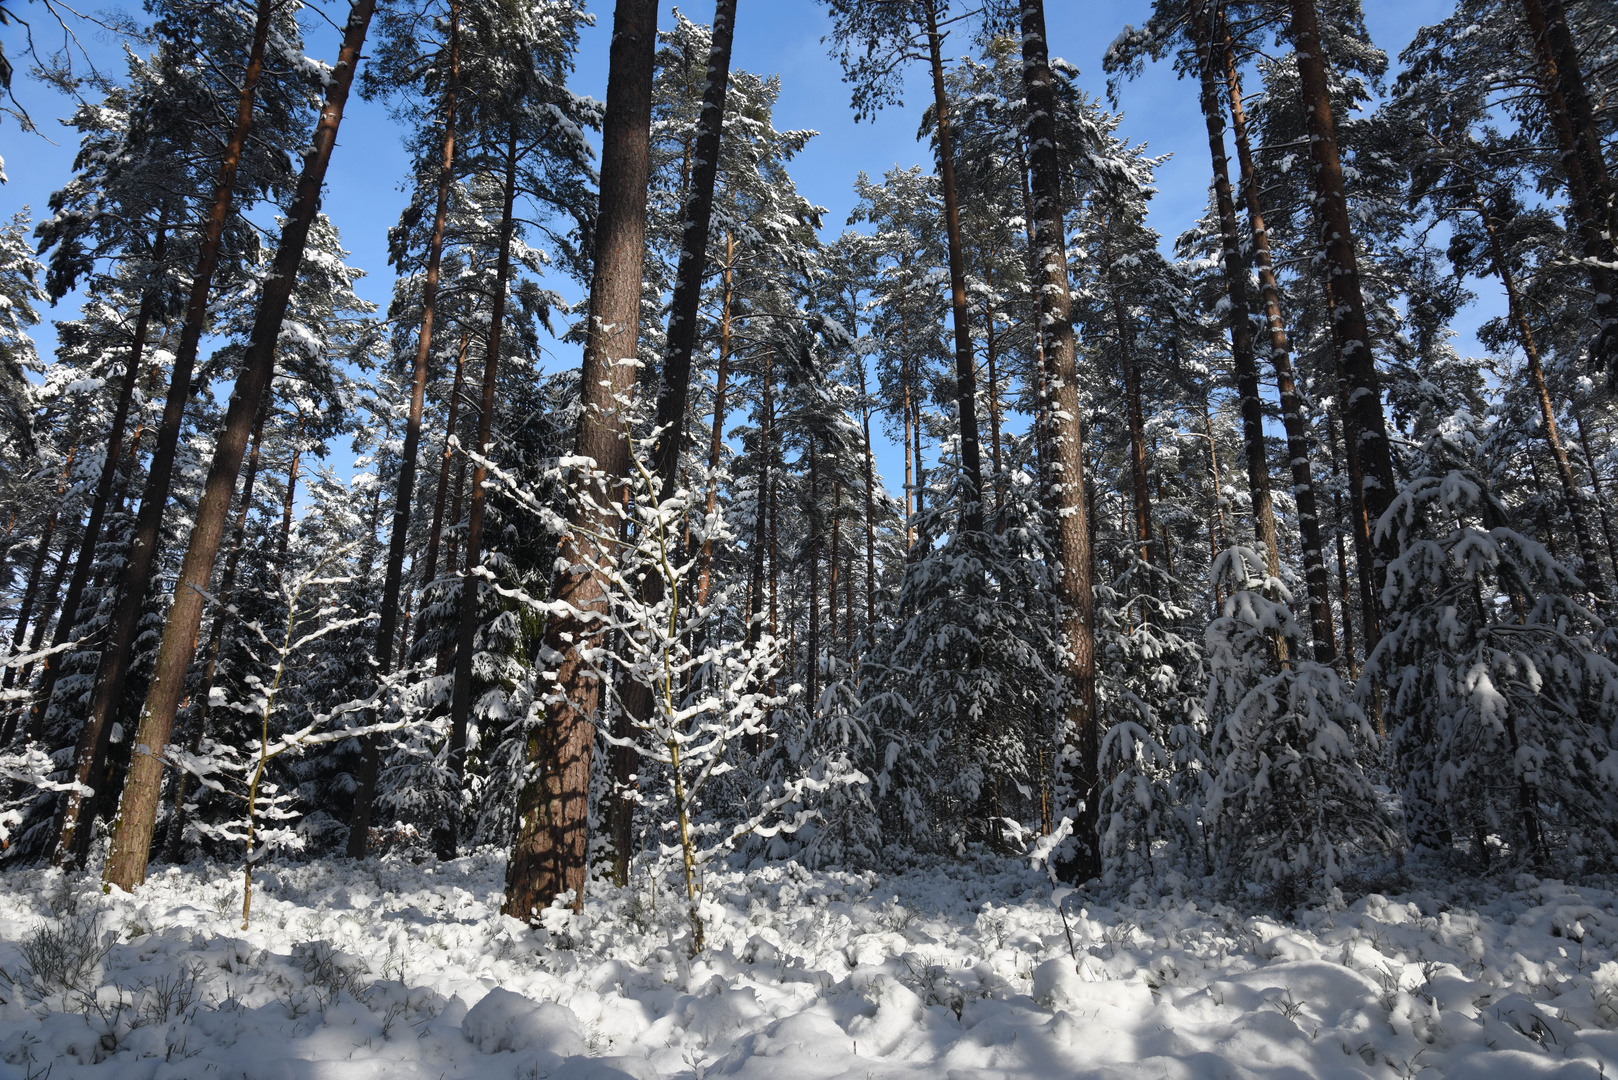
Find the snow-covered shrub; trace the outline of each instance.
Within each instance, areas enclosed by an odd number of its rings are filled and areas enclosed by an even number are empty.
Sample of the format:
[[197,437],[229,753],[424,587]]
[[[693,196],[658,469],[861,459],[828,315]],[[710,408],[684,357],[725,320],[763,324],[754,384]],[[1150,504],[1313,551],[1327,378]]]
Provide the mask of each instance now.
[[1543,861],[1554,848],[1582,860],[1610,860],[1618,851],[1618,667],[1611,658],[1613,636],[1599,617],[1572,598],[1582,590],[1576,576],[1539,543],[1513,528],[1507,508],[1491,489],[1482,450],[1488,434],[1480,422],[1461,414],[1445,425],[1423,449],[1422,467],[1377,525],[1379,536],[1397,545],[1382,594],[1388,626],[1366,667],[1365,679],[1386,687],[1391,756],[1401,772],[1406,817],[1414,840],[1446,847],[1464,838],[1485,863],[1497,844],[1511,860]]
[[[1206,708],[1214,724],[1210,748],[1213,776],[1206,798],[1206,816],[1217,872],[1229,888],[1239,881],[1273,891],[1284,901],[1331,889],[1358,854],[1390,848],[1396,837],[1365,768],[1365,759],[1378,745],[1373,727],[1334,668],[1305,659],[1308,640],[1287,605],[1291,598],[1282,583],[1265,575],[1261,556],[1251,548],[1232,547],[1219,554],[1211,574],[1229,590],[1220,615],[1205,631],[1210,677]],[[1279,643],[1287,642],[1289,659],[1282,662]]]

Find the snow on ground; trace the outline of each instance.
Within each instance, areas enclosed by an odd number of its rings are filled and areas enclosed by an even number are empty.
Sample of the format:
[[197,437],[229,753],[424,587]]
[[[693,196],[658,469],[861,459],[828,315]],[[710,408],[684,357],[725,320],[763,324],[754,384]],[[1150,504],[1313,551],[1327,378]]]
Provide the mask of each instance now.
[[[240,930],[240,876],[205,864],[159,871],[138,894],[102,896],[94,877],[17,870],[0,883],[0,1077],[241,1078],[248,1080],[364,1080],[387,1077],[589,1080],[726,1077],[772,1080],[1058,1077],[1200,1080],[1351,1077],[1618,1078],[1618,896],[1524,877],[1512,892],[1480,885],[1362,898],[1344,908],[1303,912],[1295,924],[1174,897],[1106,907],[1068,899],[1077,966],[1048,887],[1037,874],[995,862],[936,865],[895,876],[807,871],[791,864],[711,875],[705,908],[711,949],[695,961],[685,959],[683,913],[673,894],[602,890],[578,920],[554,909],[538,931],[498,914],[504,858],[489,852],[447,863],[317,861],[263,874],[250,930]],[[66,991],[53,952],[87,960]]]

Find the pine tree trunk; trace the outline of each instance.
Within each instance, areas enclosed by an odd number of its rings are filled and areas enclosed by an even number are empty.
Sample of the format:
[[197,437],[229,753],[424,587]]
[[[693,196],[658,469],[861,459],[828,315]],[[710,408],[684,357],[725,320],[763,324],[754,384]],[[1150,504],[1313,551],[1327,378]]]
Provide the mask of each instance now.
[[1616,543],[1606,506],[1596,459],[1592,451],[1581,412],[1575,409],[1574,415],[1578,434],[1586,465],[1590,474],[1593,498],[1598,520],[1601,525],[1609,556],[1609,560],[1613,568],[1616,580],[1618,580],[1618,543]]
[[[76,528],[65,536],[49,582],[44,590],[45,604],[34,624],[26,651],[36,654],[42,647],[46,632],[59,609],[62,586],[77,551],[82,529]],[[29,704],[25,702],[11,715],[5,736],[0,738],[0,745],[9,745],[22,718],[28,712]],[[29,684],[33,667],[31,662],[21,669],[17,682],[25,687]]]
[[304,419],[300,413],[294,429],[294,442],[292,455],[288,464],[287,480],[283,494],[282,521],[277,543],[277,558],[282,568],[286,565],[290,541],[290,535],[294,514],[297,481],[300,473],[302,438]]
[[[444,131],[435,201],[435,210],[422,293],[422,313],[412,371],[411,396],[394,507],[375,654],[379,678],[390,674],[399,624],[400,595],[404,580],[404,559],[408,538],[424,407],[449,198],[453,186],[459,86],[459,0],[450,0],[449,76],[444,90]],[[349,858],[364,858],[380,761],[380,749],[376,735],[361,739],[361,760],[345,851]],[[439,509],[443,505],[441,483]],[[434,572],[429,559],[429,576]]]
[[1579,59],[1561,0],[1522,0],[1525,20],[1542,69],[1537,74],[1561,156],[1572,213],[1578,228],[1581,250],[1594,295],[1594,309],[1598,328],[1589,353],[1594,367],[1606,366],[1609,384],[1618,382],[1618,276],[1612,269],[1618,257],[1618,197],[1604,159],[1601,134],[1597,127]]
[[1049,368],[1053,446],[1051,505],[1055,508],[1057,548],[1061,571],[1064,703],[1056,743],[1071,786],[1078,854],[1064,873],[1080,882],[1099,874],[1099,726],[1095,695],[1094,600],[1091,577],[1091,544],[1085,495],[1083,452],[1074,337],[1065,249],[1061,167],[1057,156],[1056,103],[1048,56],[1043,0],[1020,0],[1024,85],[1029,108],[1026,130],[1033,195],[1042,353]]
[[552,595],[580,615],[551,619],[546,644],[562,657],[545,722],[529,736],[527,759],[540,773],[525,784],[518,803],[518,830],[508,868],[505,913],[525,919],[571,889],[576,908],[583,908],[590,763],[601,690],[584,655],[600,638],[581,615],[599,610],[606,602],[603,572],[592,567],[615,559],[608,540],[592,540],[589,535],[616,536],[616,513],[608,504],[630,468],[625,409],[634,390],[635,368],[625,362],[636,357],[643,267],[657,7],[655,0],[616,0],[603,135],[600,198],[587,339],[580,382],[582,405],[574,452],[592,459],[605,478],[606,489],[576,493],[567,511],[571,531],[561,553],[569,569],[559,574]]
[[[169,500],[184,411],[191,394],[191,383],[201,337],[208,321],[208,300],[219,259],[222,237],[231,212],[236,175],[251,127],[256,86],[261,75],[274,0],[258,0],[248,62],[238,94],[235,122],[224,149],[197,260],[161,422],[136,525],[98,667],[94,692],[76,753],[75,777],[82,785],[100,774],[111,731],[112,715],[122,697],[141,613],[149,590],[161,540],[162,518]],[[56,863],[83,860],[91,834],[85,817],[95,806],[72,792],[64,800],[64,817],[55,855]]]
[[[204,657],[201,682],[196,698],[196,715],[189,745],[192,754],[198,753],[206,731],[211,705],[211,694],[215,681],[225,633],[232,618],[235,582],[245,547],[246,522],[252,506],[255,484],[261,458],[262,434],[268,410],[266,401],[261,406],[251,438],[247,466],[242,485],[241,501],[232,535],[230,552],[216,591],[216,608]],[[166,838],[166,856],[170,862],[177,862],[183,852],[189,774],[177,769],[173,783],[172,812]]]
[[[1251,309],[1247,291],[1249,269],[1240,239],[1226,153],[1223,110],[1220,103],[1209,27],[1205,19],[1194,12],[1191,27],[1198,47],[1200,80],[1200,103],[1207,131],[1222,244],[1222,260],[1230,311],[1229,315],[1233,364],[1241,406],[1244,446],[1256,535],[1263,546],[1269,576],[1278,579],[1280,571],[1279,550],[1264,436],[1258,374],[1252,339]],[[1277,643],[1284,653],[1285,642],[1278,638]]]
[[769,493],[773,484],[770,448],[774,443],[773,420],[773,372],[770,349],[766,348],[761,392],[759,432],[755,446],[758,460],[753,531],[750,539],[751,568],[747,641],[749,647],[757,645],[763,634],[766,585],[767,519],[769,512]]
[[1474,205],[1488,241],[1491,260],[1508,298],[1508,314],[1513,323],[1526,358],[1529,383],[1540,409],[1543,436],[1556,465],[1565,504],[1579,550],[1583,583],[1596,601],[1606,600],[1607,592],[1588,519],[1569,456],[1562,442],[1552,400],[1546,382],[1539,352],[1511,269],[1493,219],[1481,197],[1474,196]]
[[1112,300],[1115,328],[1119,341],[1119,353],[1124,377],[1129,434],[1135,534],[1142,560],[1149,565],[1155,564],[1152,541],[1151,497],[1149,486],[1140,375],[1118,283],[1114,280],[1111,253],[1108,249],[1106,269]]
[[841,508],[842,486],[839,478],[834,474],[833,484],[834,490],[830,541],[828,559],[828,655],[836,654],[838,639],[837,588],[841,578],[838,560],[841,550]]
[[998,377],[997,364],[998,354],[995,330],[995,312],[993,300],[993,276],[990,270],[986,275],[990,292],[986,303],[985,334],[986,375],[988,384],[988,405],[991,439],[991,458],[994,472],[995,508],[997,512],[1003,500],[1003,463],[1001,447],[1001,418],[998,391]]
[[864,524],[866,563],[866,623],[868,630],[875,626],[875,597],[877,585],[874,534],[875,503],[874,496],[874,464],[870,425],[871,411],[866,389],[864,361],[860,365],[860,393],[862,402],[863,462],[865,497],[865,520]]
[[312,225],[319,208],[321,190],[352,81],[376,0],[353,0],[339,55],[327,82],[326,95],[269,275],[265,278],[246,356],[230,401],[201,498],[137,730],[114,837],[103,874],[105,882],[129,890],[144,881],[162,778],[161,754],[168,743],[200,625],[204,603],[250,432],[273,375],[275,350]]
[[962,512],[962,529],[973,534],[983,530],[981,459],[976,404],[976,380],[967,295],[962,240],[951,133],[952,116],[945,88],[941,49],[942,38],[937,26],[937,0],[920,0],[926,21],[936,115],[940,176],[943,192],[949,260],[956,369],[956,394],[960,433],[960,462],[968,490],[967,503]]
[[1248,212],[1253,242],[1254,261],[1261,287],[1268,330],[1270,360],[1275,372],[1287,442],[1293,494],[1298,516],[1316,662],[1331,664],[1336,660],[1336,649],[1328,574],[1324,559],[1318,507],[1308,449],[1308,426],[1302,396],[1298,393],[1291,357],[1291,348],[1280,306],[1280,294],[1259,197],[1257,174],[1249,141],[1238,69],[1228,25],[1221,25],[1226,81],[1242,189]]
[[[909,365],[907,359],[901,355],[901,367],[905,488],[905,522],[907,555],[915,548],[915,518],[914,497],[920,495],[916,484],[917,460],[914,456],[913,447],[919,448],[919,436],[913,443],[912,434],[913,415],[911,382],[909,376]],[[905,336],[901,322],[901,340]]]
[[[723,431],[726,415],[726,397],[731,347],[732,268],[734,245],[731,233],[726,230],[726,260],[722,276],[722,304],[718,363],[715,380],[714,401],[709,453],[708,479],[704,504],[704,522],[711,520],[717,504],[718,482],[723,455]],[[700,559],[697,593],[697,607],[706,607],[710,593],[713,552],[713,542],[705,530]]]
[[818,457],[816,453],[816,440],[810,435],[807,449],[810,490],[807,523],[810,532],[808,557],[809,579],[809,617],[807,641],[808,656],[806,666],[807,704],[811,717],[816,713],[819,697],[820,643],[819,564],[821,553],[821,517],[819,509]]
[[[113,499],[124,436],[135,385],[140,376],[140,364],[158,298],[154,288],[143,292],[138,312],[130,354],[106,438],[104,463],[90,507],[89,517],[80,541],[79,553],[53,636],[52,647],[58,650],[72,639],[84,593],[91,581],[102,527]],[[41,684],[32,709],[27,730],[28,739],[35,742],[42,737],[63,654],[58,652],[45,659],[41,675]],[[64,798],[69,817],[76,818],[79,812],[73,795]],[[155,262],[160,260],[166,237],[160,233],[154,245]]]
[[[15,654],[21,651],[33,614],[34,607],[39,597],[49,551],[55,535],[63,498],[77,449],[75,444],[66,455],[56,494],[42,532],[36,541],[34,556],[30,564],[23,595],[19,603],[18,612],[13,628],[11,652]],[[4,687],[9,689],[14,680],[15,669],[8,665],[5,670]],[[9,741],[9,724],[7,736],[0,738],[0,746]]]
[[518,127],[514,121],[509,131],[496,279],[484,369],[475,453],[477,457],[472,473],[464,574],[461,586],[448,755],[455,805],[435,830],[435,850],[442,861],[456,857],[460,797],[462,792],[468,731],[472,702],[473,661],[482,579],[482,540],[486,506],[487,467],[482,462],[489,452],[511,260],[510,251],[514,233],[518,154]]
[[[1391,453],[1357,265],[1355,238],[1347,203],[1315,0],[1289,0],[1291,31],[1299,71],[1302,102],[1307,116],[1314,176],[1315,208],[1322,229],[1324,255],[1331,282],[1332,316],[1343,376],[1349,392],[1342,402],[1346,436],[1352,444],[1349,453],[1351,481],[1363,506],[1367,527],[1373,529],[1396,495]],[[1371,580],[1378,580],[1387,554],[1373,549],[1375,572]],[[1373,623],[1367,623],[1367,651],[1374,646]]]
[[[447,402],[445,432],[434,505],[433,523],[429,532],[426,556],[422,563],[421,585],[424,590],[437,579],[446,508],[454,459],[453,444],[459,418],[459,404],[464,385],[466,356],[470,341],[470,332],[463,332],[461,344],[458,351],[450,396]],[[424,622],[416,628],[415,634],[418,641],[426,628]],[[455,509],[457,521],[459,516],[459,499]]]

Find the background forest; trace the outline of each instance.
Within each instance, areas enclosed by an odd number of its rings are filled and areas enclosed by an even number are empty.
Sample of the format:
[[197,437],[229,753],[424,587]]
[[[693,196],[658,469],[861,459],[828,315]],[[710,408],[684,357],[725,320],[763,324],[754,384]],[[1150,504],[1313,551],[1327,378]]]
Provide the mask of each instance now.
[[[712,27],[641,0],[594,12],[575,0],[164,0],[90,21],[123,48],[110,67],[61,36],[86,20],[47,0],[4,2],[6,82],[46,81],[73,100],[74,163],[35,219],[18,212],[0,233],[0,615],[4,625],[0,830],[7,866],[91,867],[130,891],[158,864],[210,857],[252,870],[266,858],[507,851],[505,912],[521,917],[650,874],[685,897],[692,949],[703,947],[705,875],[731,858],[858,870],[983,851],[1031,858],[1061,881],[1123,890],[1196,883],[1218,895],[1292,906],[1418,857],[1455,876],[1607,873],[1618,855],[1618,541],[1614,537],[1618,348],[1618,11],[1609,0],[1467,0],[1407,43],[1371,41],[1355,0],[1158,0],[1106,47],[1051,42],[1105,68],[1113,94],[1095,98],[1048,52],[1040,0],[825,0],[825,47],[841,66],[855,117],[907,109],[933,165],[857,175],[846,223],[798,193],[792,163],[816,133],[776,128],[779,78],[731,66],[735,21],[765,17],[762,7],[718,0]],[[350,97],[386,105],[411,161],[386,266],[357,267],[320,205]],[[1128,82],[1161,61],[1206,123],[1205,209],[1169,236],[1146,222],[1162,166],[1115,105]],[[613,25],[605,102],[571,88],[582,32],[597,18]],[[12,97],[5,154],[29,155],[31,115]],[[355,292],[365,273],[393,281],[385,310]]]

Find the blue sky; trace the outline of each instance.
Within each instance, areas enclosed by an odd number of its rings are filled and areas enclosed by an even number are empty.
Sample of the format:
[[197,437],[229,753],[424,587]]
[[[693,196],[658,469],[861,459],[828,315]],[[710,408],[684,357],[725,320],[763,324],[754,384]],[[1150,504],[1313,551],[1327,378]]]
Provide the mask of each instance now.
[[[831,29],[824,8],[813,0],[740,0],[733,65],[759,73],[779,73],[782,89],[776,115],[777,128],[808,128],[821,132],[790,167],[800,192],[829,210],[825,220],[828,239],[842,230],[853,202],[852,183],[860,170],[875,176],[896,165],[926,164],[927,147],[914,137],[929,88],[919,66],[912,74],[905,107],[885,110],[872,122],[855,124],[839,68],[820,39]],[[386,258],[386,234],[406,200],[399,186],[407,168],[398,128],[383,105],[354,98],[350,104],[329,173],[325,209],[341,231],[353,264],[370,272],[357,291],[385,309],[393,280]],[[1119,104],[1125,116],[1119,133],[1171,158],[1161,167],[1149,222],[1169,241],[1195,220],[1205,203],[1209,166],[1206,138],[1193,84],[1177,80],[1168,64],[1158,64],[1122,88]],[[0,148],[10,180],[0,191],[0,212],[7,217],[26,204],[42,215],[49,193],[69,176],[74,147],[70,133],[56,122],[71,110],[66,100],[22,76],[16,94],[49,139],[21,133],[9,118],[0,124]],[[1126,23],[1143,23],[1150,13],[1150,0],[1046,0],[1051,51],[1079,67],[1083,86],[1100,97],[1106,90],[1100,55]],[[1375,42],[1395,57],[1421,25],[1441,20],[1451,9],[1450,0],[1365,0],[1365,15]],[[574,86],[577,91],[604,99],[611,2],[599,0],[591,6],[598,23],[584,32]],[[331,60],[339,35],[329,25],[310,23],[305,44],[313,54]],[[94,54],[117,63],[115,45],[90,27],[80,31]],[[1458,345],[1463,353],[1480,350],[1469,331],[1485,312],[1462,312]],[[688,18],[711,21],[713,0],[696,0],[679,8]],[[902,470],[889,447],[881,468],[891,485]],[[9,56],[17,52],[17,30],[0,30]],[[51,348],[55,335],[44,325],[36,335],[44,352]],[[75,305],[71,296],[46,318],[70,316]],[[554,362],[576,363],[576,351],[562,347]],[[40,34],[45,21],[36,5],[28,6]],[[673,5],[661,8],[661,24],[671,26]],[[327,3],[327,11],[340,22],[341,3]],[[1483,308],[1496,309],[1486,289]]]

